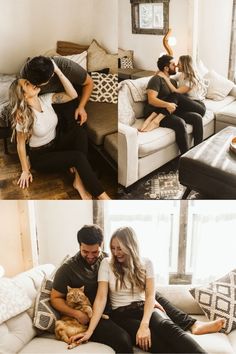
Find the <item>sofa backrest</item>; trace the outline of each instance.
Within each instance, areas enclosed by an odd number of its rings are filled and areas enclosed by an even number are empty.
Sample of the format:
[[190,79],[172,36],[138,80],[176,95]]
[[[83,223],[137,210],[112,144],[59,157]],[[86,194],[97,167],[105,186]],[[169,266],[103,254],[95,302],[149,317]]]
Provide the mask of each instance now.
[[0,353],[17,353],[36,335],[36,331],[34,327],[32,322],[34,306],[35,298],[44,276],[49,276],[53,271],[55,267],[49,263],[45,265],[39,266],[22,273],[12,278],[10,278],[19,288],[23,288],[26,292],[31,301],[31,305],[26,311],[22,312],[0,324]]

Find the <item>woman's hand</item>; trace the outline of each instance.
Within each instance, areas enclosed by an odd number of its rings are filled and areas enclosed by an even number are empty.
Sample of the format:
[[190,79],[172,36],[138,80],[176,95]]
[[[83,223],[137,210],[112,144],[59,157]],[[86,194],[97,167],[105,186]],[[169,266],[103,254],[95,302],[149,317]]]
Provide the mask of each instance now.
[[156,301],[154,305],[154,308],[159,309],[163,312],[166,313],[165,309],[162,307],[160,303]]
[[158,71],[160,72],[157,72],[157,75],[165,79],[167,79],[167,77],[162,71]]
[[54,68],[54,73],[58,74],[56,73],[60,72],[60,69],[59,68],[53,59],[50,60],[52,61]]
[[29,186],[29,182],[32,182],[33,181],[33,177],[30,171],[22,171],[21,175],[17,183],[18,186],[19,184],[19,187],[24,189],[25,187],[28,188]]
[[148,351],[151,346],[151,333],[149,328],[148,325],[141,324],[137,332],[136,337],[136,345],[137,345],[142,349],[145,351]]
[[84,343],[88,341],[92,335],[92,332],[90,331],[86,331],[86,332],[72,336],[71,336],[69,340],[69,344],[76,342],[78,345]]

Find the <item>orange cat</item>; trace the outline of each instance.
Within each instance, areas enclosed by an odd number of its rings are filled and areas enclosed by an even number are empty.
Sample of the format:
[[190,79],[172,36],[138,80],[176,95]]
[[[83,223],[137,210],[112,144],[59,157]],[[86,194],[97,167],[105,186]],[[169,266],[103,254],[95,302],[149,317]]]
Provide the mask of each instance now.
[[[74,318],[67,316],[62,316],[60,320],[56,321],[55,328],[55,334],[57,339],[64,341],[69,345],[69,338],[74,335],[85,332],[87,330],[88,326],[80,323]],[[77,310],[79,310],[87,314],[90,319],[92,316],[92,309],[90,301],[84,293],[84,286],[80,288],[71,288],[67,286],[68,292],[66,297],[66,301],[67,305]],[[78,345],[75,343],[73,343],[68,346],[68,349],[72,349]]]

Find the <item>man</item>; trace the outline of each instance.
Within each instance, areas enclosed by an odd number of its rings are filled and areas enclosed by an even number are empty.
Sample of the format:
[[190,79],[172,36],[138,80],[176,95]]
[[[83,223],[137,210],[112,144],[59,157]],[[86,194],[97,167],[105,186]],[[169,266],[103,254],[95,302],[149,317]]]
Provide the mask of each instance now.
[[[53,284],[53,288],[51,294],[51,305],[62,314],[76,318],[80,323],[84,324],[88,323],[89,319],[87,315],[78,310],[73,309],[68,306],[65,301],[67,290],[67,286],[74,287],[78,287],[85,286],[85,293],[93,305],[97,290],[97,278],[99,266],[103,258],[107,256],[102,250],[103,242],[103,233],[100,227],[93,225],[86,225],[77,232],[77,237],[80,247],[80,251],[73,257],[60,267],[56,273]],[[113,348],[116,353],[131,353],[133,352],[131,339],[128,334],[111,320],[101,319],[91,339],[92,341],[105,344]]]
[[[160,113],[164,113],[165,117],[160,122],[160,126],[170,128],[174,130],[176,135],[176,141],[179,147],[181,154],[185,153],[188,149],[188,138],[185,123],[191,124],[193,127],[194,144],[197,145],[202,141],[203,137],[202,118],[199,114],[192,110],[192,103],[190,99],[184,95],[177,93],[172,94],[171,91],[163,77],[158,76],[157,74],[150,79],[147,86],[147,91],[148,101],[143,112],[147,118],[152,112]],[[168,77],[172,75],[176,74],[176,66],[173,57],[168,55],[164,55],[158,59],[157,64],[159,70]]]
[[[80,287],[85,286],[85,293],[93,304],[97,290],[97,278],[99,266],[103,258],[108,255],[102,251],[103,241],[103,233],[100,227],[96,225],[85,225],[77,232],[77,237],[80,247],[80,251],[73,257],[60,267],[56,273],[53,284],[53,288],[51,294],[51,305],[62,314],[76,318],[81,324],[87,324],[89,320],[88,316],[80,311],[71,308],[66,304],[65,300],[67,292],[67,286],[74,287]],[[105,344],[113,348],[116,353],[133,353],[132,341],[128,333],[117,325],[110,319],[101,319],[91,338],[92,341]],[[191,329],[192,333],[199,334],[211,332],[221,329],[222,325],[217,321],[205,323],[197,321],[183,312],[174,307],[169,301],[157,293],[156,297],[159,302],[154,306],[160,309],[172,318],[172,320],[184,330]],[[107,309],[109,312],[109,305]]]
[[[87,114],[85,108],[85,106],[88,101],[90,96],[93,89],[93,83],[92,78],[88,75],[87,71],[78,64],[70,60],[63,57],[56,56],[52,58],[57,65],[63,73],[71,82],[75,87],[81,93],[79,103],[75,111],[75,119],[80,121],[80,125],[84,124],[87,119]],[[21,77],[26,79],[32,84],[41,88],[41,94],[55,92],[60,92],[65,91],[57,75],[54,75],[54,68],[52,60],[48,57],[41,56],[37,56],[26,62],[20,73]]]

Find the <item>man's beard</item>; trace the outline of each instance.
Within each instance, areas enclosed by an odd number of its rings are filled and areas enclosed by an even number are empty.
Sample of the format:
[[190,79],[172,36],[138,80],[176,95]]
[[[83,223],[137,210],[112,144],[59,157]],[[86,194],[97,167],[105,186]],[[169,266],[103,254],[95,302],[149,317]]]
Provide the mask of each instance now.
[[173,70],[169,68],[169,75],[175,75],[176,73],[176,69]]

